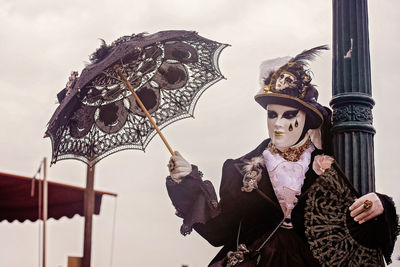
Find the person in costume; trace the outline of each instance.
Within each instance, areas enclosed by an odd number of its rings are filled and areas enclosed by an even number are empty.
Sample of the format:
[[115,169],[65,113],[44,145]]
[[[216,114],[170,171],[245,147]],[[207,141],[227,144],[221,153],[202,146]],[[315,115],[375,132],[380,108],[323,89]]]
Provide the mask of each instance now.
[[359,197],[331,156],[331,111],[317,102],[318,92],[312,84],[308,63],[322,50],[327,50],[325,45],[301,52],[297,57],[287,57],[264,61],[261,66],[261,90],[254,98],[266,111],[268,130],[270,138],[265,140],[254,150],[239,158],[226,160],[223,166],[219,202],[211,181],[203,180],[198,167],[189,163],[177,151],[168,164],[170,173],[166,182],[168,193],[177,211],[177,215],[183,218],[181,233],[186,236],[194,229],[212,245],[223,247],[208,266],[283,266],[383,266],[383,257],[389,264],[396,237],[399,232],[399,225],[393,201],[388,196],[372,192]]

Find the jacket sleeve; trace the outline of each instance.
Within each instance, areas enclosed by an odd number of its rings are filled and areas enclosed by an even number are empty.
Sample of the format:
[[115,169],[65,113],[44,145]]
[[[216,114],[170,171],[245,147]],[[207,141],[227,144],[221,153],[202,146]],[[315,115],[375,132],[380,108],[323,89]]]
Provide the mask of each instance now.
[[166,183],[169,196],[177,211],[176,215],[184,219],[181,228],[181,234],[185,235],[190,233],[193,228],[213,246],[219,246],[224,245],[235,239],[241,215],[239,203],[240,203],[240,181],[240,176],[232,164],[233,160],[228,160],[223,164],[220,192],[221,200],[218,202],[214,187],[210,181],[203,181],[201,175],[197,167],[193,165],[192,172],[188,175],[179,183],[174,182],[169,176]]
[[377,237],[377,241],[382,250],[386,263],[389,264],[391,263],[391,255],[392,255],[396,239],[400,232],[399,218],[396,213],[396,209],[393,200],[389,197],[387,195],[376,193],[380,199],[384,208],[384,213],[380,215],[376,218],[377,223],[379,227],[377,227],[377,232],[375,236]]
[[169,175],[166,182],[168,194],[176,210],[176,215],[184,219],[181,228],[181,234],[186,235],[191,232],[194,224],[199,223],[204,223],[219,214],[218,202],[214,187],[211,182],[207,180],[205,181],[202,180],[202,173],[198,170],[197,166],[192,165],[192,172],[182,179],[181,183],[175,183]]

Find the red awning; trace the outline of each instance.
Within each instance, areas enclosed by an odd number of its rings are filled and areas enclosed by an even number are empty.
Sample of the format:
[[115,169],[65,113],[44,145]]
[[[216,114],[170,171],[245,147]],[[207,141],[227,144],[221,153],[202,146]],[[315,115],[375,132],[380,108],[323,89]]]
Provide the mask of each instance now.
[[[6,220],[10,222],[17,220],[21,222],[26,220],[35,221],[38,219],[39,215],[38,209],[39,205],[39,185],[43,181],[36,179],[10,174],[0,172],[0,221]],[[77,214],[84,216],[84,188],[64,184],[53,182],[48,182],[48,218],[58,219],[64,216],[71,218]],[[105,192],[95,191],[95,214],[99,214],[103,194],[116,196],[116,194]],[[34,193],[32,198],[31,194],[32,186]]]

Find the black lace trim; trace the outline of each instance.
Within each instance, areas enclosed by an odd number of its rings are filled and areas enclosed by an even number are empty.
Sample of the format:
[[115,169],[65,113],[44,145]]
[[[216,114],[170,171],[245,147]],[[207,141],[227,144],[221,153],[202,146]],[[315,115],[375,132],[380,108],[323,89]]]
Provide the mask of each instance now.
[[391,257],[393,253],[395,244],[397,239],[400,233],[400,229],[399,216],[396,212],[395,204],[392,198],[388,196],[384,195],[378,194],[379,197],[384,206],[385,210],[384,214],[381,216],[384,216],[385,223],[387,227],[387,232],[385,233],[390,240],[385,240],[383,252],[383,255],[387,264],[391,264],[392,262]]

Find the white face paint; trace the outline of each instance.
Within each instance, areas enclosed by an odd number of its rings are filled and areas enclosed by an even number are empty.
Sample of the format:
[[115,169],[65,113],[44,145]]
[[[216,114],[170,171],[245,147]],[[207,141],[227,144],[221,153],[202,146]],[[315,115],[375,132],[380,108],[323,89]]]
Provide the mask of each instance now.
[[271,104],[267,106],[268,118],[268,130],[271,141],[279,150],[283,151],[292,146],[295,145],[301,136],[305,124],[306,114],[304,111],[292,107],[281,105],[275,104]]

